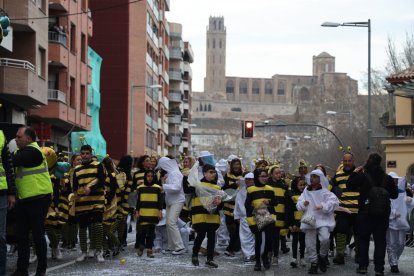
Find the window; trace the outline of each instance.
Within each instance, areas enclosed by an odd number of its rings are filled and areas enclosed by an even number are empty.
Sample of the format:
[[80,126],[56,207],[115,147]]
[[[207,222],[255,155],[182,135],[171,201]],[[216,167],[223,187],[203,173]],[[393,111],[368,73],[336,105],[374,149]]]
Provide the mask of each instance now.
[[87,49],[86,42],[86,38],[85,34],[82,33],[81,36],[81,61],[86,63],[87,50],[85,49]]
[[86,113],[86,89],[85,85],[81,85],[80,87],[81,93],[80,98],[81,96],[80,101],[80,112],[82,113]]
[[70,33],[70,51],[75,54],[76,54],[77,51],[76,46],[76,24],[75,26],[72,22],[71,24]]
[[201,103],[200,104],[199,110],[202,111],[203,111],[203,107]]
[[310,99],[310,93],[308,89],[304,87],[303,86],[299,92],[299,97],[301,101],[309,101]]
[[265,85],[265,94],[271,95],[272,93],[273,95],[272,83],[269,81],[267,81]]
[[216,45],[215,41],[216,42],[214,38],[213,40],[213,50],[215,47],[215,43]]
[[211,112],[212,111],[212,107],[210,103],[208,106],[208,111]]
[[70,97],[69,101],[71,109],[76,107],[76,83],[75,78],[72,78],[71,76],[70,81]]
[[222,46],[222,40],[220,38],[219,43],[219,47],[221,50]]
[[253,83],[252,90],[252,94],[258,94],[260,93],[260,89],[258,81],[254,81]]
[[234,84],[233,80],[228,80],[226,84],[226,93],[234,93]]
[[280,95],[285,95],[285,83],[281,81],[280,81],[278,85],[278,89],[277,94]]
[[241,80],[240,83],[239,87],[240,93],[241,94],[247,94],[247,82],[245,80]]
[[45,78],[46,72],[46,50],[42,48],[39,48],[38,53],[38,66],[37,71],[38,69],[38,76]]

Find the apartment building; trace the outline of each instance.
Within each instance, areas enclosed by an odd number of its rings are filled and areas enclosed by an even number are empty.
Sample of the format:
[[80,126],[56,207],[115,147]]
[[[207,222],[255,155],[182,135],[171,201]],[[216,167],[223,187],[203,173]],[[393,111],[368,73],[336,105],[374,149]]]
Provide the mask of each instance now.
[[69,134],[74,131],[91,130],[91,117],[87,110],[88,92],[88,86],[91,82],[91,69],[88,65],[88,47],[93,28],[88,0],[73,1],[61,0],[48,0],[49,20],[42,20],[47,22],[46,30],[48,41],[48,69],[46,77],[47,81],[47,105],[30,110],[28,114],[28,122],[35,127],[42,142],[50,143],[60,150],[69,150],[70,145]]
[[46,1],[26,0],[0,0],[1,11],[9,16],[11,20],[10,33],[4,38],[0,47],[0,117],[1,127],[6,133],[7,138],[10,139],[14,137],[17,127],[27,123],[26,116],[27,112],[31,109],[40,107],[48,104],[47,80],[48,72],[48,45],[47,20],[33,20],[28,18],[39,18],[48,16],[48,7]]
[[91,10],[100,9],[99,13],[94,14],[94,34],[91,44],[92,48],[99,53],[103,59],[101,71],[101,130],[107,142],[108,153],[117,159],[126,154],[131,154],[134,158],[144,154],[153,155],[166,155],[171,145],[168,141],[168,122],[167,117],[169,104],[168,100],[169,82],[169,28],[165,16],[165,12],[169,11],[170,5],[169,0],[149,0],[130,3],[130,0],[118,0],[115,5],[113,0],[91,0]]

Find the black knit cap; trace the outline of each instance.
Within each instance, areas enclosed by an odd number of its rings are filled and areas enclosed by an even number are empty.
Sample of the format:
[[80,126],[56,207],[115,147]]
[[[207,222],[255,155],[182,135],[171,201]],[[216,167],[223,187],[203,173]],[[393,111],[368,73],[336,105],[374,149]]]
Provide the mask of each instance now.
[[209,164],[205,164],[203,167],[202,172],[203,170],[203,174],[204,173],[210,170],[214,170],[215,172],[215,167]]

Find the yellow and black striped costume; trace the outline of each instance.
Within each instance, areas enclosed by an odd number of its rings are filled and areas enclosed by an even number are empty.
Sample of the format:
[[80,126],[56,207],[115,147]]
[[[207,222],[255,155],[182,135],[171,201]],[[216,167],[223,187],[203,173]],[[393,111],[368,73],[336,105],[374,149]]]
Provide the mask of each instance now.
[[161,188],[158,184],[146,185],[145,184],[137,187],[137,202],[136,209],[139,213],[138,223],[141,225],[154,224],[154,225],[158,224],[160,211],[162,210],[161,192]]
[[286,227],[286,213],[285,209],[286,205],[286,197],[287,187],[283,181],[284,180],[280,180],[276,182],[271,178],[269,178],[267,185],[271,186],[273,190],[276,197],[277,205],[275,208],[276,216],[277,219],[275,225],[278,228],[282,229]]
[[300,231],[300,227],[301,221],[303,214],[303,212],[298,210],[297,211],[296,205],[300,196],[301,195],[292,195],[291,198],[293,203],[292,207],[293,215],[293,221],[290,226],[296,226],[298,227],[298,231]]
[[[211,214],[204,208],[202,202],[198,196],[196,196],[192,198],[192,204],[191,211],[192,223],[193,225],[202,224],[215,224],[218,226],[220,223],[220,217],[218,208]],[[208,188],[216,190],[221,190],[221,187],[216,184],[205,182],[201,182],[201,185]]]
[[104,189],[105,187],[105,209],[103,219],[103,224],[106,225],[112,225],[116,220],[117,204],[116,191],[118,187],[115,176],[115,172],[110,174],[106,175]]
[[347,173],[342,169],[338,170],[334,177],[333,181],[334,187],[339,187],[342,193],[340,197],[339,198],[340,206],[346,208],[348,208],[353,214],[357,214],[358,212],[358,204],[359,192],[357,191],[348,189],[347,185],[347,181],[352,171],[351,169],[348,173]]
[[[223,190],[229,189],[233,189],[238,190],[239,187],[237,182],[239,181],[242,176],[241,174],[237,176],[229,172],[224,176],[225,185],[223,186]],[[229,218],[233,219],[234,215],[235,201],[228,201],[224,203],[223,210],[224,215]]]
[[[63,225],[67,220],[67,215],[66,217],[62,217],[62,211],[59,207],[61,199],[61,194],[60,179],[56,178],[55,174],[51,174],[50,177],[51,181],[53,185],[53,199],[49,208],[45,221],[45,225],[52,226],[56,226]],[[68,209],[66,207],[66,214],[68,213]],[[56,209],[58,209],[58,212],[56,212]]]
[[70,206],[69,197],[72,191],[72,189],[70,181],[70,177],[69,173],[65,173],[61,179],[60,180],[60,188],[59,201],[58,208],[60,212],[61,221],[64,223],[68,222],[69,216],[69,210]]
[[252,232],[257,231],[256,220],[253,212],[255,208],[260,207],[263,203],[264,200],[269,200],[270,204],[268,209],[274,219],[276,220],[275,209],[272,205],[276,205],[276,200],[273,188],[267,185],[261,186],[251,186],[247,188],[247,194],[245,203],[247,220],[249,226],[252,230]]
[[[75,211],[77,216],[93,212],[98,212],[103,213],[104,211],[105,200],[104,179],[105,175],[104,174],[102,165],[96,161],[92,161],[92,162],[85,164],[80,165],[75,168],[74,175],[74,181],[73,185],[77,195],[75,202]],[[84,190],[85,187],[89,187],[91,191],[89,195],[85,195]]]

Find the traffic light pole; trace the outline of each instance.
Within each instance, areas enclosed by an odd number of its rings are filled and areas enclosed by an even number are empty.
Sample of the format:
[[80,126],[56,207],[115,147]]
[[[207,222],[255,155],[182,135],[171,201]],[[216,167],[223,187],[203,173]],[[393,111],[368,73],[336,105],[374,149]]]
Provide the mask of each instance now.
[[343,144],[339,137],[331,130],[328,128],[324,126],[316,124],[302,123],[287,124],[283,123],[279,123],[277,124],[257,124],[254,126],[258,128],[273,127],[278,127],[297,126],[312,126],[321,128],[326,130],[332,134],[336,139],[341,147],[343,148]]

